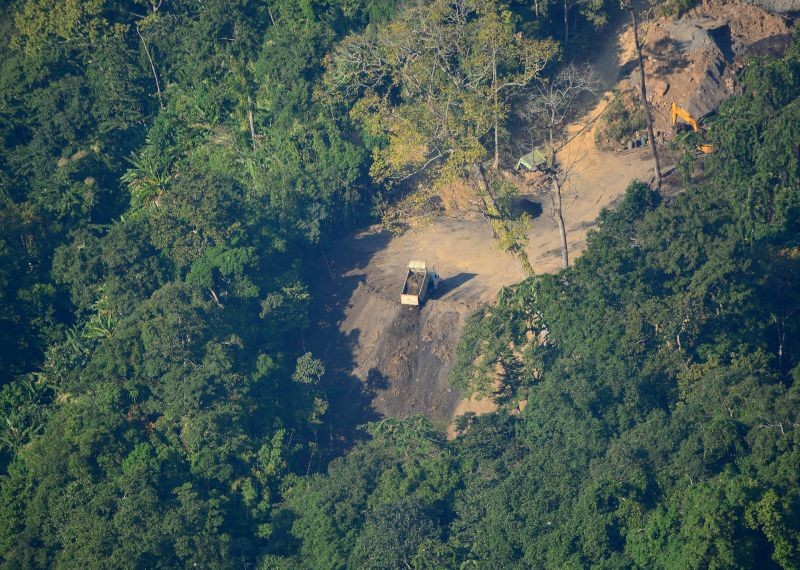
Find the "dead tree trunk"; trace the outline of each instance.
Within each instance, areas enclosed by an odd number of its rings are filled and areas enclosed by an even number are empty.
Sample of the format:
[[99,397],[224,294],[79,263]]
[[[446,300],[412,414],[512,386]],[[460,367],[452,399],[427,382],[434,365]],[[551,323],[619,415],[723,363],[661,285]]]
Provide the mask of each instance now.
[[652,118],[647,97],[644,64],[638,32],[638,23],[635,8],[631,5],[629,9],[631,13],[634,35],[634,40],[638,58],[640,77],[640,92],[642,103],[645,113],[648,135],[653,157],[654,169],[655,187],[660,188],[662,178],[659,161],[656,142],[653,129]]
[[493,79],[492,83],[494,110],[494,156],[493,169],[498,170],[500,160],[499,153],[499,119],[497,73],[497,64],[496,60],[497,54],[497,49],[494,49],[493,56]]
[[253,104],[252,98],[248,95],[247,102],[248,106],[247,111],[247,116],[250,134],[251,136],[251,144],[255,150],[256,144],[256,140],[261,137],[257,134],[254,123]]
[[482,199],[485,204],[485,210],[496,217],[500,215],[499,208],[494,197],[491,193],[484,169],[482,165],[478,164],[476,168],[479,190],[480,188]]
[[555,218],[559,229],[562,253],[561,256],[562,266],[563,270],[569,267],[569,257],[567,235],[564,215],[563,210],[563,199],[561,186],[557,172],[553,174],[551,196],[554,209]]

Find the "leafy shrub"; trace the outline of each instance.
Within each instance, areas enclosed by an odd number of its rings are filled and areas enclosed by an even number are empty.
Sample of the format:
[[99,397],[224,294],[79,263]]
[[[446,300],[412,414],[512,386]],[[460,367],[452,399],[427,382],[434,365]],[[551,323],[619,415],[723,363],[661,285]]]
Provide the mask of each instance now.
[[631,90],[621,92],[615,88],[613,101],[607,107],[596,133],[596,142],[610,146],[618,144],[624,144],[625,140],[633,136],[636,131],[644,130],[646,121],[643,107]]

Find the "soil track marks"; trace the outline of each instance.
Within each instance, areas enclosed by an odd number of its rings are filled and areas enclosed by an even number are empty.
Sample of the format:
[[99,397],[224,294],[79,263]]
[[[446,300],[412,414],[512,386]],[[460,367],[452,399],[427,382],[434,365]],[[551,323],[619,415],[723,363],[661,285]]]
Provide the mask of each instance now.
[[[458,336],[469,313],[478,306],[494,301],[501,287],[520,281],[524,276],[514,259],[497,248],[489,225],[482,220],[460,220],[441,218],[431,224],[395,237],[377,227],[332,244],[324,259],[321,254],[312,282],[314,298],[324,300],[314,316],[315,325],[309,338],[313,354],[324,359],[327,369],[325,385],[338,429],[350,427],[378,417],[405,417],[422,413],[444,426],[449,422],[460,399],[460,393],[448,383]],[[442,278],[441,283],[421,307],[402,306],[400,296],[408,262],[412,259],[425,260]]]

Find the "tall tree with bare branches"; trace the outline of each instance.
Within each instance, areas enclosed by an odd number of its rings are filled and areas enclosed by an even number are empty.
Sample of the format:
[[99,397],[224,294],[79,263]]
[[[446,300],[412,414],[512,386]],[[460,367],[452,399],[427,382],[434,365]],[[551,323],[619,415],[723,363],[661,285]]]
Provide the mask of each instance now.
[[493,3],[487,3],[481,13],[481,24],[477,29],[475,45],[479,48],[474,51],[468,61],[468,65],[486,78],[484,87],[487,98],[491,100],[493,140],[493,168],[498,170],[500,162],[500,134],[503,123],[507,120],[509,111],[508,101],[524,89],[539,76],[548,59],[541,57],[542,46],[540,42],[526,38],[515,30],[510,11]]
[[560,145],[564,144],[567,134],[567,127],[578,110],[585,96],[596,92],[599,84],[597,76],[590,66],[581,66],[569,65],[561,71],[550,81],[536,83],[525,112],[529,120],[529,128],[532,139],[544,143],[547,156],[547,164],[542,167],[545,173],[546,191],[551,201],[554,219],[559,229],[562,253],[561,257],[563,269],[569,266],[568,240],[565,216],[564,183],[568,180],[572,167],[579,157],[572,157],[569,164],[558,162],[557,151]]
[[631,16],[632,24],[634,35],[634,43],[637,55],[640,79],[640,95],[645,115],[648,135],[653,158],[654,174],[654,183],[656,188],[660,188],[662,178],[656,141],[654,136],[653,123],[647,95],[644,65],[638,29],[638,20],[636,10],[633,4],[630,0],[622,0],[621,7],[629,11]]

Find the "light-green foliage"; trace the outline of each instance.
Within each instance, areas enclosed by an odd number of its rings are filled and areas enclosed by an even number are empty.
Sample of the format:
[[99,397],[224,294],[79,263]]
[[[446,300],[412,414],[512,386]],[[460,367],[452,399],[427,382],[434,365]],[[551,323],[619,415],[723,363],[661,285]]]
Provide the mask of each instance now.
[[334,102],[344,103],[352,119],[361,126],[371,144],[372,156],[370,174],[377,182],[398,182],[430,167],[437,172],[437,179],[445,182],[463,175],[486,156],[485,136],[492,129],[504,125],[508,115],[507,101],[515,86],[524,86],[537,76],[557,50],[552,42],[527,38],[515,30],[512,14],[502,2],[437,2],[409,6],[401,11],[387,25],[368,29],[362,34],[347,36],[326,58],[326,71],[323,85]]

